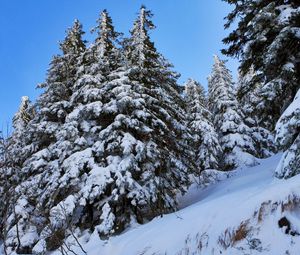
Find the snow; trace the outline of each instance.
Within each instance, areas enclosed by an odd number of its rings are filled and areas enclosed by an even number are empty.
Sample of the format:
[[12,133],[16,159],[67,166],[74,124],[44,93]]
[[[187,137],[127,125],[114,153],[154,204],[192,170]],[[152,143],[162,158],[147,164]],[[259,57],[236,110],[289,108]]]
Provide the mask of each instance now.
[[99,232],[100,233],[109,234],[111,231],[113,234],[113,228],[115,216],[111,213],[111,209],[108,203],[105,203],[102,209],[103,212],[100,218],[102,221],[102,222],[97,228],[97,229]]
[[288,22],[288,21],[292,15],[295,10],[296,9],[294,9],[289,5],[283,5],[278,8],[281,12],[279,16],[279,20],[281,23]]
[[[193,184],[186,195],[179,198],[180,211],[156,218],[144,225],[132,224],[131,229],[120,235],[112,237],[108,240],[100,240],[97,230],[90,235],[85,234],[80,239],[88,255],[134,255],[142,254],[147,255],[154,254],[158,255],[197,254],[226,254],[230,255],[241,254],[296,254],[300,249],[300,237],[285,234],[285,229],[278,228],[278,220],[284,216],[288,218],[294,231],[300,232],[299,204],[295,203],[293,208],[290,203],[300,192],[300,175],[294,177],[287,180],[274,179],[274,171],[282,155],[281,153],[267,159],[259,160],[260,166],[240,168],[223,178],[218,182],[205,188],[200,188]],[[232,242],[232,236],[244,223],[247,230],[247,238]],[[78,254],[84,254],[78,249],[74,248]]]

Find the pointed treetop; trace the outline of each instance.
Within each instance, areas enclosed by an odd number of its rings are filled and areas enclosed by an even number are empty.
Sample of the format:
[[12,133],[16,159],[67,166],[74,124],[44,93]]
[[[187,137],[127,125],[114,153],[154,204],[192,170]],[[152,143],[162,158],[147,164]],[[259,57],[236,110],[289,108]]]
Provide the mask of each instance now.
[[192,101],[195,100],[204,105],[206,104],[206,93],[204,87],[197,81],[193,79],[189,78],[185,84],[184,83],[185,89],[186,98],[188,101]]
[[21,104],[20,104],[18,112],[15,115],[13,119],[13,125],[15,129],[19,127],[21,125],[22,127],[26,125],[32,118],[34,116],[30,116],[29,112],[30,104],[31,103],[28,96],[22,96],[21,99]]
[[130,31],[131,35],[129,46],[127,49],[127,54],[132,65],[142,67],[153,67],[157,65],[156,62],[158,62],[159,56],[153,42],[150,40],[149,31],[155,28],[154,24],[151,20],[152,15],[151,11],[146,9],[145,6],[142,6],[139,13],[137,18],[134,22],[133,27]]
[[188,78],[188,79],[185,84],[185,86],[201,86],[199,82],[192,78]]
[[214,54],[213,57],[214,57],[214,61],[215,63],[219,63],[220,61],[220,57],[219,59],[218,55]]
[[205,91],[202,85],[197,81],[195,79],[189,78],[185,84],[184,85],[186,90],[197,91],[198,91],[205,94]]
[[27,96],[22,96],[21,99],[21,104],[27,104],[29,101],[29,97]]
[[22,96],[21,99],[21,103],[19,107],[18,113],[16,114],[21,113],[22,113],[27,110],[30,104],[30,101],[28,96]]
[[213,54],[214,62],[214,66],[220,67],[218,66],[224,66],[225,68],[225,63],[226,61],[225,60],[221,60],[219,56],[215,54],[214,56]]
[[86,47],[85,45],[86,41],[82,39],[82,37],[85,33],[82,29],[82,25],[79,21],[78,19],[75,19],[73,26],[67,30],[67,34],[63,42],[60,43],[60,48],[63,52],[64,55],[71,54],[78,54],[84,51]]
[[213,70],[211,74],[208,78],[209,83],[210,83],[212,79],[216,78],[220,80],[218,81],[222,81],[228,84],[234,85],[233,84],[231,72],[226,66],[226,61],[222,60],[216,55],[214,55],[214,61]]
[[198,174],[205,169],[219,169],[219,164],[221,152],[221,148],[218,140],[218,136],[213,126],[212,121],[212,116],[211,112],[207,108],[207,100],[204,88],[200,83],[193,79],[188,79],[185,85],[186,116],[187,122],[187,126],[191,132],[193,136],[193,144],[195,155],[195,162],[197,166],[198,171],[194,173]]
[[155,24],[154,26],[153,22],[149,19],[153,17],[153,15],[151,11],[147,9],[145,5],[142,5],[140,9],[139,20],[141,32],[144,29],[150,30],[155,29]]
[[140,38],[146,40],[148,36],[148,31],[156,28],[155,27],[155,26],[151,20],[151,19],[153,16],[152,12],[149,9],[148,11],[144,5],[142,5],[140,9],[140,13],[139,13],[137,18],[134,22],[134,24],[132,30],[130,31],[132,35]]
[[[209,109],[213,113],[218,110],[221,106],[223,102],[232,102],[236,103],[236,92],[234,87],[234,83],[232,77],[231,72],[226,66],[225,61],[219,59],[219,57],[215,55],[214,58],[215,63],[214,63],[211,74],[208,78]],[[222,98],[222,100],[217,100],[217,98]]]
[[108,55],[110,51],[114,49],[115,47],[115,42],[117,42],[119,36],[123,35],[122,34],[115,31],[113,24],[112,18],[109,15],[108,11],[105,8],[100,14],[100,16],[97,21],[97,25],[92,30],[92,32],[97,32],[96,45],[97,51],[100,56],[98,57],[102,57]]
[[225,64],[225,62],[220,59],[218,55],[214,54],[216,55],[213,55],[214,61],[214,66],[217,67],[221,66]]

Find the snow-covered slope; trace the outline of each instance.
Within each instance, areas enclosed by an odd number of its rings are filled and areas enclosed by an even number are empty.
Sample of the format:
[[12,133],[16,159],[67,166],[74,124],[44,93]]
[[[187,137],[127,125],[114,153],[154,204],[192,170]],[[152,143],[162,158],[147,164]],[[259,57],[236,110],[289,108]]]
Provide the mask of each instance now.
[[[212,185],[202,190],[193,185],[185,196],[180,198],[181,210],[175,213],[156,218],[147,224],[133,226],[129,231],[105,241],[99,239],[96,233],[81,237],[81,242],[89,255],[156,255],[223,254],[266,254],[279,255],[288,254],[292,255],[300,254],[300,206],[300,175],[287,180],[279,180],[273,177],[274,170],[280,159],[281,155],[276,155],[268,159],[261,160],[259,165],[255,167],[240,169],[235,172],[234,176]],[[291,229],[279,228],[279,222],[284,225],[291,224]],[[80,254],[80,249],[73,248]]]

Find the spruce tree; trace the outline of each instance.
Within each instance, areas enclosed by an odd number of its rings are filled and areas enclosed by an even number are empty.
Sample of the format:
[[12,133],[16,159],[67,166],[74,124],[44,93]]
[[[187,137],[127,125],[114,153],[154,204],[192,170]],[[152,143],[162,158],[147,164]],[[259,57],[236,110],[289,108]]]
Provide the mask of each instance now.
[[[98,147],[102,140],[101,135],[102,130],[107,127],[114,118],[113,112],[105,112],[108,110],[113,111],[114,109],[105,109],[104,104],[113,100],[113,95],[110,90],[111,82],[120,78],[124,69],[123,59],[121,51],[118,47],[118,40],[120,33],[116,32],[108,12],[104,10],[97,21],[97,26],[92,30],[98,33],[94,42],[81,56],[79,60],[80,67],[76,75],[75,90],[71,98],[71,102],[74,107],[73,111],[67,116],[64,129],[68,130],[73,135],[67,135],[63,138],[69,143],[74,145],[69,149],[68,155],[62,163],[63,174],[60,176],[58,189],[61,199],[60,204],[65,203],[71,199],[75,209],[79,212],[74,215],[70,214],[69,216],[78,226],[93,227],[98,226],[99,234],[104,235],[108,235],[113,233],[118,230],[115,224],[108,224],[109,220],[107,217],[115,218],[110,212],[110,207],[108,201],[112,200],[111,188],[112,184],[117,178],[115,174],[116,169],[106,163],[103,155],[98,153]],[[113,228],[108,229],[109,225]]]
[[275,173],[278,178],[289,178],[296,175],[300,173],[300,134],[299,130],[300,126],[300,90],[299,90],[294,100],[285,111],[280,118],[276,125],[276,140],[280,147],[280,148],[284,150],[284,153],[278,166]]
[[[243,75],[242,73],[239,74],[239,78],[237,86],[237,99],[242,111],[244,117],[244,121],[246,125],[250,127],[250,135],[253,139],[256,151],[256,156],[260,158],[265,158],[271,156],[276,150],[276,148],[273,133],[260,125],[262,119],[260,117],[262,113],[256,106],[261,102],[262,98],[260,93],[261,87],[261,83],[257,81],[255,77],[257,74],[252,67],[250,70],[247,74]],[[253,86],[253,81],[255,83]]]
[[27,141],[27,128],[29,123],[35,116],[35,108],[27,96],[23,96],[21,99],[21,103],[19,108],[13,119],[13,131],[12,136],[8,138],[8,142],[11,146],[8,152],[12,157],[8,160],[12,161],[9,163],[19,170],[20,170],[25,159],[26,158],[22,155]]
[[[225,27],[230,27],[236,18],[239,18],[238,26],[223,40],[229,47],[222,52],[230,56],[239,57],[241,61],[240,69],[245,74],[253,67],[255,71],[260,72],[255,78],[262,83],[261,95],[263,99],[257,107],[261,109],[261,121],[260,125],[273,131],[276,123],[284,109],[290,104],[294,97],[300,86],[300,60],[300,40],[298,35],[300,25],[299,20],[300,14],[298,10],[299,4],[298,0],[247,1],[239,0],[224,0],[234,6],[234,10],[227,16],[227,22]],[[252,82],[254,90],[255,82]]]
[[[10,183],[8,180],[9,172],[9,168],[7,164],[7,141],[4,137],[1,131],[0,134],[0,195],[1,201],[5,201],[8,203],[2,202],[0,205],[0,236],[1,240],[5,240],[6,234],[5,228],[6,224],[7,217],[8,211],[8,205],[11,201],[9,198],[9,194],[11,191],[9,187],[10,187]],[[2,248],[5,249],[5,247]]]
[[69,101],[74,89],[74,84],[76,80],[76,74],[78,70],[78,64],[79,58],[86,49],[85,42],[82,38],[83,34],[82,26],[78,20],[75,20],[73,26],[67,30],[67,34],[64,40],[60,44],[61,55],[54,56],[48,71],[46,82],[39,85],[39,87],[45,90],[38,100],[38,105],[40,112],[41,121],[57,122],[64,123],[66,115],[70,111],[71,107]]
[[[20,187],[20,196],[17,202],[18,208],[22,208],[23,214],[18,216],[18,221],[10,229],[15,229],[17,225],[22,229],[19,233],[20,238],[16,238],[17,234],[13,230],[8,243],[12,247],[17,239],[23,240],[30,232],[32,236],[27,242],[22,242],[21,252],[44,252],[48,249],[55,249],[64,244],[62,240],[72,233],[67,222],[72,222],[72,226],[79,226],[84,229],[97,226],[97,224],[107,225],[111,215],[105,206],[102,214],[101,209],[104,204],[103,197],[110,193],[109,184],[114,180],[108,175],[110,168],[104,169],[101,157],[97,157],[93,146],[99,139],[99,133],[104,123],[99,120],[103,102],[102,98],[105,94],[102,87],[108,76],[119,63],[119,50],[115,47],[106,47],[108,42],[115,43],[115,33],[108,31],[114,27],[110,25],[111,20],[105,10],[98,21],[99,25],[97,29],[102,28],[104,32],[98,32],[95,42],[89,48],[79,47],[85,44],[81,37],[83,33],[80,26],[75,23],[74,27],[69,31],[65,40],[62,44],[63,54],[55,58],[51,65],[47,80],[40,86],[46,89],[40,97],[37,104],[39,108],[37,116],[30,124],[29,135],[34,135],[32,141],[38,143],[33,147],[35,150],[25,163],[22,170],[27,176]],[[112,234],[105,227],[101,234]],[[66,63],[70,69],[62,69]],[[57,234],[63,235],[57,241]],[[61,95],[62,90],[67,90]],[[106,95],[107,101],[110,96]]]
[[[240,57],[241,63],[241,69],[245,74],[252,65],[255,71],[259,72],[258,80],[262,83],[260,94],[262,99],[258,106],[261,112],[260,117],[260,124],[270,130],[276,129],[276,139],[280,147],[286,150],[281,162],[276,171],[276,176],[287,178],[297,173],[297,156],[299,149],[299,144],[295,138],[297,134],[293,123],[294,119],[293,114],[297,115],[296,104],[298,96],[293,103],[292,101],[300,87],[300,40],[299,35],[300,23],[299,0],[261,1],[253,1],[230,0],[229,3],[235,6],[234,10],[228,15],[226,27],[230,26],[236,17],[241,17],[237,27],[223,41],[230,46],[222,52],[228,55]],[[285,129],[289,124],[293,135],[291,139],[289,134]],[[285,132],[287,139],[282,138]]]
[[[8,234],[6,241],[7,246],[16,249],[17,252],[26,253],[31,252],[35,243],[39,240],[43,223],[49,215],[49,211],[50,205],[56,203],[55,192],[58,184],[57,181],[61,171],[59,164],[66,155],[67,151],[73,145],[64,141],[61,137],[69,131],[62,129],[67,115],[72,108],[70,104],[70,97],[72,94],[75,76],[77,69],[78,58],[85,48],[84,42],[82,39],[83,32],[80,23],[76,20],[72,28],[67,31],[66,39],[59,45],[63,55],[58,55],[54,57],[51,63],[46,82],[38,86],[44,89],[35,106],[35,116],[27,125],[22,134],[24,143],[20,157],[16,157],[21,161],[19,172],[21,176],[21,180],[16,189],[16,200],[12,210],[12,216],[14,221],[7,222]],[[21,110],[19,115],[27,122],[27,117]],[[18,131],[20,121],[18,117],[14,122],[17,126]],[[31,238],[27,238],[29,234]]]
[[[34,118],[35,112],[34,107],[27,96],[23,96],[21,99],[21,103],[17,112],[13,118],[13,131],[11,135],[7,135],[7,137],[2,140],[4,160],[3,158],[3,164],[6,168],[6,172],[7,178],[14,178],[17,180],[20,176],[20,172],[23,163],[25,159],[23,155],[24,151],[24,147],[26,144],[26,133],[27,127],[30,121]],[[7,185],[13,185],[15,186],[17,182],[12,183],[9,181],[7,181]]]
[[3,162],[4,156],[4,138],[1,130],[0,133],[0,162]]
[[236,99],[236,93],[230,72],[225,66],[225,62],[220,60],[216,55],[213,61],[215,61],[211,75],[208,79],[209,83],[209,99],[208,97],[209,108],[214,117],[214,124],[219,137],[220,144],[224,153],[222,162],[224,170],[232,169],[242,164],[251,165],[256,163],[255,157],[256,153],[253,140],[250,135],[250,130],[243,120],[244,118]]
[[112,20],[107,11],[108,10],[103,10],[100,17],[97,21],[97,26],[91,31],[97,32],[97,37],[95,43],[95,48],[98,60],[100,60],[102,66],[107,68],[108,73],[120,65],[119,61],[120,59],[116,56],[120,55],[120,50],[115,46],[120,43],[119,39],[122,34],[115,31]]
[[[100,16],[97,20],[97,24],[92,30],[96,35],[95,41],[90,45],[80,57],[78,64],[80,67],[76,75],[77,79],[75,86],[76,92],[75,96],[73,96],[73,100],[79,100],[87,102],[90,100],[96,101],[95,94],[97,95],[97,90],[100,86],[107,78],[112,71],[120,67],[122,60],[121,50],[117,47],[120,40],[121,33],[116,32],[111,18],[107,10],[103,10],[100,14]],[[85,98],[79,98],[83,96]],[[87,98],[91,96],[91,99]]]
[[187,143],[188,134],[185,129],[184,120],[183,102],[178,92],[178,86],[176,82],[178,75],[171,70],[172,66],[156,49],[149,36],[149,31],[155,28],[151,20],[152,13],[142,5],[138,18],[134,23],[126,52],[129,68],[129,76],[130,80],[142,96],[145,101],[145,107],[149,115],[145,121],[151,131],[146,141],[154,144],[156,148],[155,154],[150,158],[147,154],[147,158],[152,164],[153,170],[145,168],[147,177],[143,181],[144,185],[148,185],[154,189],[152,191],[150,207],[160,213],[166,210],[174,210],[176,207],[176,202],[174,190],[184,191],[188,183],[187,176],[188,168],[193,169],[193,165],[190,164]]
[[204,89],[201,84],[196,81],[190,78],[185,84],[185,95],[186,107],[188,115],[188,127],[191,131],[193,138],[192,143],[195,151],[196,159],[196,163],[198,170],[199,175],[201,171],[208,169],[220,169],[219,163],[221,158],[222,150],[219,143],[217,134],[214,128],[212,121],[213,118],[211,113],[207,107],[207,101]]
[[26,147],[26,134],[28,125],[34,116],[35,114],[34,108],[27,96],[22,97],[20,106],[18,111],[13,118],[13,133],[8,137],[2,140],[2,161],[0,165],[0,198],[6,203],[1,203],[0,208],[0,229],[4,248],[7,253],[7,246],[14,245],[17,251],[22,251],[20,238],[14,238],[16,233],[12,233],[10,227],[18,221],[18,215],[16,211],[17,201],[19,197],[18,192],[16,192],[17,187],[22,184],[22,182],[24,175],[21,170],[22,169],[22,165],[26,159],[24,156],[24,147]]
[[[7,163],[6,154],[6,140],[4,137],[2,132],[0,132],[0,197],[2,201],[8,201],[7,197],[8,193],[8,188],[9,184],[7,180],[7,168],[6,161]],[[7,209],[7,205],[4,204],[6,203],[1,203],[0,206],[0,236],[1,240],[5,239],[5,232],[4,228],[6,219]]]

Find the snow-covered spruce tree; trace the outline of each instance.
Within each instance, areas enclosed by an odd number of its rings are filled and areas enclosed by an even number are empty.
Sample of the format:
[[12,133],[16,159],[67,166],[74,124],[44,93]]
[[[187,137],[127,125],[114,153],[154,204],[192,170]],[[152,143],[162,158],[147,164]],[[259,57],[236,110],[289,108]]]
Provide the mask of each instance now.
[[16,186],[17,182],[20,177],[20,170],[25,159],[23,155],[23,148],[26,144],[25,136],[28,124],[35,116],[35,112],[34,107],[27,96],[23,96],[21,99],[21,103],[19,107],[18,112],[14,115],[13,122],[13,130],[12,134],[7,136],[3,141],[4,157],[3,162],[6,169],[4,176],[5,175],[7,179],[7,186]]
[[179,94],[179,90],[176,80],[178,75],[171,70],[172,66],[156,49],[153,42],[149,39],[149,30],[156,28],[151,21],[152,13],[142,5],[138,18],[134,23],[126,52],[129,69],[129,79],[133,86],[134,90],[140,94],[145,103],[145,116],[141,120],[148,127],[148,131],[145,137],[139,135],[135,136],[144,143],[150,149],[151,153],[145,153],[145,161],[139,161],[143,164],[142,169],[143,174],[140,182],[148,189],[144,196],[147,200],[148,204],[144,207],[142,201],[140,204],[141,210],[149,208],[156,214],[176,209],[176,193],[180,191],[183,193],[188,184],[187,174],[189,169],[192,171],[194,167],[190,160],[191,154],[188,147],[187,142],[189,135],[185,127],[185,120],[183,108],[185,104]]
[[[67,114],[72,108],[69,101],[73,88],[74,78],[77,71],[77,64],[78,58],[85,48],[82,38],[83,33],[80,23],[76,20],[72,28],[67,31],[66,39],[59,45],[63,55],[58,55],[54,57],[51,63],[46,82],[39,86],[45,90],[38,99],[35,108],[36,109],[34,118],[28,123],[26,129],[22,130],[24,138],[24,146],[22,150],[22,163],[19,171],[22,179],[15,189],[16,193],[16,201],[14,204],[13,213],[10,219],[14,219],[7,222],[8,233],[5,242],[8,248],[20,253],[26,253],[31,252],[34,245],[40,238],[40,232],[47,216],[49,215],[49,205],[56,199],[55,194],[58,176],[62,173],[59,164],[73,144],[63,141],[59,135],[62,131],[66,133],[69,131],[62,128]],[[49,182],[53,185],[48,186]]]
[[196,163],[198,170],[198,175],[202,171],[206,169],[220,169],[219,164],[222,151],[218,140],[218,136],[214,128],[212,121],[212,115],[207,106],[207,101],[204,89],[201,84],[196,81],[190,78],[185,84],[185,98],[186,106],[188,117],[188,127],[194,137],[192,142],[195,152],[196,159]]
[[[239,18],[238,26],[223,41],[230,46],[222,52],[230,56],[239,57],[241,61],[240,69],[245,75],[251,67],[260,74],[253,77],[262,84],[260,95],[263,99],[257,106],[260,110],[260,125],[273,131],[276,123],[282,113],[292,101],[296,94],[300,86],[300,39],[299,35],[300,25],[300,14],[299,7],[300,5],[298,0],[282,0],[260,1],[252,0],[248,1],[240,0],[224,0],[228,3],[234,5],[234,9],[227,17],[227,23],[225,27],[229,28],[236,18]],[[252,82],[253,88],[255,90],[255,82]]]
[[61,205],[68,205],[68,217],[72,218],[74,225],[83,228],[94,228],[96,225],[103,224],[98,227],[100,234],[105,235],[111,234],[113,223],[110,223],[114,217],[110,211],[110,207],[108,201],[112,200],[111,187],[114,175],[110,172],[118,171],[111,166],[106,164],[106,160],[103,155],[99,155],[97,146],[102,139],[100,132],[114,119],[114,115],[105,112],[103,104],[108,103],[113,100],[113,96],[110,91],[110,85],[105,86],[111,81],[119,79],[124,61],[119,48],[117,48],[119,33],[115,32],[112,20],[106,10],[104,10],[97,21],[97,26],[92,30],[98,33],[95,41],[82,55],[79,60],[80,67],[76,75],[75,91],[71,98],[71,102],[74,107],[73,111],[68,114],[64,128],[69,133],[62,133],[62,137],[74,146],[68,150],[68,154],[61,164],[62,174],[59,178],[58,182],[57,193],[60,198],[59,204],[51,209],[54,211],[59,209]]
[[[6,157],[6,147],[5,143],[6,143],[2,132],[0,130],[0,195],[1,199],[5,199],[6,201],[6,195],[7,191],[6,184],[6,167],[5,163]],[[7,210],[6,209],[5,203],[1,203],[0,206],[0,237],[2,241],[3,239],[4,233],[3,229],[4,223],[4,214],[5,216]]]
[[[9,210],[9,205],[11,201],[10,196],[12,190],[9,179],[11,170],[9,167],[7,157],[8,144],[8,140],[4,137],[2,132],[0,132],[0,197],[2,202],[0,204],[0,239],[3,240],[5,239],[6,233],[5,227]],[[3,246],[3,250],[7,250],[4,244]]]
[[78,20],[75,20],[73,26],[67,30],[67,34],[64,40],[60,44],[61,55],[54,56],[49,69],[46,81],[38,86],[45,90],[39,98],[38,101],[38,105],[40,112],[39,116],[41,121],[55,122],[64,123],[66,115],[70,110],[71,108],[69,100],[74,89],[74,84],[76,80],[76,74],[78,70],[78,62],[81,55],[85,50],[85,42],[82,38],[83,34],[82,26]]
[[[262,84],[261,94],[263,99],[258,106],[262,109],[261,119],[261,123],[270,129],[274,128],[276,121],[276,139],[281,147],[286,150],[282,160],[276,171],[277,177],[289,177],[297,173],[296,166],[299,160],[296,156],[299,149],[299,143],[293,139],[285,128],[290,125],[291,133],[296,137],[295,126],[289,122],[289,118],[294,121],[292,110],[295,106],[296,99],[289,108],[292,101],[300,87],[300,39],[299,35],[300,27],[300,4],[298,0],[262,1],[250,1],[246,2],[238,0],[228,2],[235,5],[235,9],[227,16],[228,21],[226,25],[228,27],[232,24],[233,20],[237,17],[241,18],[237,28],[223,41],[230,45],[223,53],[232,56],[239,56],[241,60],[241,68],[245,73],[252,66],[261,73],[260,80]],[[280,117],[281,113],[288,107],[289,110]],[[282,138],[284,133],[287,135],[287,139]],[[291,146],[289,150],[287,146]]]
[[30,121],[34,118],[35,114],[35,109],[31,102],[27,96],[23,96],[21,99],[21,103],[18,111],[15,115],[13,119],[13,132],[11,136],[7,138],[7,152],[8,158],[7,156],[8,163],[13,169],[14,167],[15,172],[19,172],[25,159],[23,152],[24,148],[23,148],[26,144],[26,134],[28,125]]
[[[261,101],[262,99],[260,94],[261,84],[255,77],[257,74],[252,67],[246,75],[244,75],[241,72],[239,75],[239,79],[237,85],[237,99],[242,111],[245,118],[244,120],[245,124],[249,126],[250,130],[250,136],[252,137],[257,152],[256,156],[260,158],[265,158],[271,156],[276,150],[274,139],[272,132],[265,128],[260,126],[260,109],[257,108],[257,106]],[[253,85],[252,83],[256,83]]]
[[[89,78],[89,76],[94,76],[94,78],[98,78],[98,81],[94,81],[97,83],[102,82],[101,79],[106,79],[105,76],[110,74],[111,71],[117,69],[120,65],[120,59],[122,58],[120,49],[116,47],[120,44],[119,39],[122,34],[115,31],[112,20],[107,10],[103,10],[101,13],[96,25],[92,30],[93,33],[96,33],[96,38],[94,42],[85,52],[81,57],[79,63],[81,67],[77,75],[83,82],[82,76],[86,74]],[[80,89],[80,83],[77,82],[77,85]]]
[[252,66],[249,71],[245,74],[241,72],[239,72],[237,85],[236,88],[236,93],[237,99],[240,105],[248,123],[251,123],[253,126],[255,121],[256,122],[259,117],[259,112],[258,114],[259,109],[257,109],[256,105],[258,104],[261,99],[259,93],[259,89],[261,88],[261,84],[257,79],[257,74],[254,70]]
[[[100,117],[104,97],[103,83],[109,79],[108,74],[114,70],[119,64],[119,51],[115,46],[116,32],[110,31],[113,27],[108,13],[103,11],[96,27],[97,37],[94,43],[87,49],[82,48],[74,60],[74,68],[68,80],[61,79],[65,83],[71,81],[70,94],[67,102],[63,101],[62,115],[55,115],[49,120],[42,110],[38,112],[39,118],[36,127],[40,127],[39,123],[47,123],[45,136],[48,143],[28,159],[25,170],[30,170],[32,174],[25,180],[20,188],[25,195],[19,200],[24,214],[19,221],[19,227],[26,226],[26,230],[21,233],[24,243],[24,249],[37,253],[58,248],[63,245],[64,239],[71,235],[73,230],[69,227],[79,227],[83,229],[93,228],[102,221],[101,229],[109,223],[111,215],[103,199],[110,197],[109,185],[113,180],[107,173],[111,173],[103,167],[102,158],[97,156],[93,146],[99,139],[99,133],[105,123]],[[44,93],[38,102],[43,102],[43,107],[46,103],[48,98]],[[51,101],[55,97],[51,95],[49,107],[56,103]],[[79,41],[75,45],[82,45],[82,38],[78,36]],[[30,239],[25,239],[29,234],[29,230],[31,234]],[[103,234],[108,234],[106,227]],[[105,98],[110,101],[110,95]],[[50,93],[49,89],[44,92],[50,94]],[[66,46],[71,44],[63,42]],[[103,29],[103,33],[97,29]],[[46,113],[48,108],[44,107]]]
[[100,62],[101,70],[103,74],[110,74],[110,72],[116,69],[121,65],[120,61],[122,57],[120,49],[116,47],[120,42],[119,38],[123,33],[116,32],[114,28],[112,20],[107,11],[108,10],[102,10],[101,17],[97,20],[98,24],[92,31],[97,32],[98,36],[97,37],[93,48],[94,48],[97,58]]
[[222,169],[227,170],[232,169],[240,165],[252,165],[256,163],[255,156],[257,153],[255,149],[254,142],[250,135],[250,129],[243,121],[244,117],[236,99],[236,93],[230,71],[226,68],[225,63],[216,56],[215,55],[214,60],[215,61],[212,72],[208,79],[209,84],[208,87],[209,91],[208,100],[209,108],[214,118],[214,125],[219,137],[220,144],[223,150]]
[[[0,203],[0,223],[1,239],[5,240],[8,236],[8,226],[11,221],[16,221],[16,213],[14,209],[17,199],[17,195],[15,191],[16,186],[19,185],[22,179],[22,175],[21,171],[22,165],[25,159],[23,155],[23,148],[25,145],[25,136],[28,124],[34,116],[35,112],[33,107],[28,97],[24,96],[22,98],[20,106],[18,111],[13,118],[13,133],[8,137],[2,138],[0,171],[0,194],[1,200],[6,202]],[[19,240],[16,244],[17,248],[21,246]],[[4,240],[4,249],[6,250],[6,243]]]
[[284,154],[276,170],[276,176],[279,178],[289,178],[296,175],[300,173],[300,90],[299,90],[294,100],[285,111],[282,115],[277,123],[276,128],[276,140],[281,148],[285,150]]
[[[170,69],[170,65],[156,50],[148,35],[149,30],[154,27],[150,19],[151,13],[142,7],[138,18],[134,24],[130,37],[126,42],[126,63],[121,57],[112,68],[109,75],[99,77],[98,86],[93,86],[95,79],[81,80],[76,83],[83,85],[76,95],[76,100],[84,100],[73,113],[68,116],[68,120],[73,120],[78,123],[82,118],[82,125],[87,132],[84,140],[89,142],[86,149],[75,153],[65,160],[65,178],[71,179],[71,183],[78,183],[79,191],[73,198],[74,207],[81,211],[80,224],[94,227],[102,237],[123,231],[132,220],[141,223],[154,216],[176,208],[176,196],[178,192],[185,191],[188,181],[188,166],[192,164],[188,159],[189,150],[184,138],[185,132],[182,107],[183,103],[177,91],[176,76]],[[115,47],[104,55],[109,59],[117,57]],[[91,95],[96,95],[97,101],[93,102]],[[77,176],[81,176],[81,181],[77,182]],[[113,33],[100,33],[101,36],[106,34],[110,35]],[[93,93],[83,93],[92,89]],[[112,42],[116,38],[108,37]]]
[[3,133],[4,132],[0,131],[0,162],[2,162],[3,164],[4,158],[4,138]]

